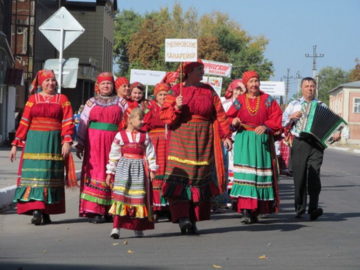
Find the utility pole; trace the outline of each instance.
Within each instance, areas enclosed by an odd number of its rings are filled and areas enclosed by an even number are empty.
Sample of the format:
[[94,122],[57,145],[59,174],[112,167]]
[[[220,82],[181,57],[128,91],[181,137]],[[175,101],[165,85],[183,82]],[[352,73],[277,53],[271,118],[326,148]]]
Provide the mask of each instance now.
[[295,77],[296,80],[297,78],[297,97],[301,97],[302,96],[301,89],[301,81],[302,77],[299,71],[297,71]]
[[287,68],[287,72],[286,76],[284,76],[283,75],[282,80],[285,81],[285,104],[289,103],[288,102],[288,98],[290,82],[290,79],[294,79],[294,77],[292,76],[290,76],[290,68]]
[[318,55],[316,51],[317,45],[313,45],[313,54],[311,55],[307,53],[306,52],[305,57],[312,58],[313,60],[313,65],[312,69],[313,73],[312,75],[315,80],[317,76],[316,60],[317,58],[324,57],[324,54],[321,53],[319,54]]

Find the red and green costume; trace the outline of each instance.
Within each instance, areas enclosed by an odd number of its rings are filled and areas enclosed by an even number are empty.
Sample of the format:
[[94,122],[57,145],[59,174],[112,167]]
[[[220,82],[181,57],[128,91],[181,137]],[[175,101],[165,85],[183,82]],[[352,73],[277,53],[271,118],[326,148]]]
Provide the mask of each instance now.
[[61,152],[63,142],[72,142],[72,136],[74,128],[72,107],[66,96],[61,94],[46,97],[40,94],[35,94],[30,96],[25,106],[23,114],[16,133],[16,138],[11,144],[20,147],[24,147],[19,166],[17,185],[14,200],[17,204],[17,212],[20,214],[31,214],[33,210],[41,210],[46,214],[59,214],[65,212],[64,177],[64,170],[65,162]]

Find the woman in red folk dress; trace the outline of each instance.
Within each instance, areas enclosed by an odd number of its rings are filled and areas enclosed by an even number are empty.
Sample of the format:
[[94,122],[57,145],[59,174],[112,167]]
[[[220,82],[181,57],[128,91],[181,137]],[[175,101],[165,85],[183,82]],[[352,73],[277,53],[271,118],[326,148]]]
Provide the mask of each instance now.
[[155,86],[154,91],[155,100],[151,100],[148,108],[148,112],[145,116],[143,129],[149,132],[150,138],[155,149],[156,155],[157,164],[159,167],[156,173],[154,180],[152,182],[153,194],[153,210],[155,221],[161,216],[169,216],[168,202],[162,195],[162,189],[165,173],[166,162],[167,152],[167,133],[166,129],[165,124],[160,118],[160,114],[161,108],[164,103],[166,95],[170,89],[169,85],[165,83],[160,83]]
[[[25,106],[24,112],[20,121],[10,154],[10,160],[13,161],[16,157],[17,146],[24,148],[19,167],[19,175],[14,200],[17,204],[17,214],[33,214],[31,222],[36,225],[51,223],[50,214],[58,214],[65,213],[64,172],[65,161],[68,161],[71,168],[74,169],[72,159],[68,157],[71,148],[72,136],[74,128],[72,114],[72,107],[66,96],[61,94],[57,94],[57,82],[53,71],[47,70],[40,70],[37,74],[32,84],[31,94]],[[72,186],[76,185],[76,177],[72,176],[72,182],[67,182],[68,185]],[[40,87],[40,91],[36,92]]]
[[[175,85],[172,89],[173,93],[167,96],[160,115],[161,119],[170,126],[169,146],[163,191],[164,196],[169,200],[172,221],[179,223],[182,234],[197,234],[196,221],[210,219],[211,197],[219,193],[219,188],[224,192],[225,186],[221,139],[227,148],[231,148],[231,130],[219,97],[211,86],[201,83],[204,72],[204,67],[202,61],[183,64],[185,82]],[[215,164],[219,183],[217,187],[211,176]]]
[[86,103],[80,117],[80,122],[78,132],[78,137],[77,154],[79,157],[84,156],[81,175],[80,198],[79,215],[83,217],[89,217],[89,222],[96,223],[101,223],[111,219],[108,215],[108,211],[111,205],[111,190],[106,184],[106,165],[108,161],[109,154],[113,140],[122,123],[123,114],[128,106],[127,101],[123,98],[116,95],[114,89],[114,84],[113,75],[108,72],[104,72],[97,77],[97,81],[95,85],[95,97],[89,99]]
[[257,218],[259,214],[267,214],[278,210],[279,202],[277,183],[276,157],[274,147],[273,133],[281,129],[282,112],[275,99],[260,90],[260,84],[259,75],[254,71],[248,71],[243,74],[242,80],[246,88],[246,93],[239,96],[227,112],[233,127],[238,130],[235,137],[234,150],[234,183],[230,193],[230,197],[237,200],[237,211],[242,212],[243,216],[242,222],[246,224],[257,222]]

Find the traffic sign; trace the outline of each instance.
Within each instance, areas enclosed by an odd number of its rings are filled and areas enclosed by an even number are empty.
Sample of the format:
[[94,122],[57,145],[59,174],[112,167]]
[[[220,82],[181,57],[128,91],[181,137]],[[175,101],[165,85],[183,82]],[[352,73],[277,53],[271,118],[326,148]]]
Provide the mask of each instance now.
[[62,77],[63,55],[63,51],[82,34],[85,30],[75,18],[71,14],[65,7],[61,7],[38,28],[59,52],[59,59],[58,88],[58,92],[61,93]]
[[[65,7],[62,7],[57,11],[42,24],[39,29],[44,35],[58,51],[64,50],[72,43],[82,34],[84,33],[85,29],[81,25],[71,14]],[[63,32],[63,39],[61,35],[62,30]]]

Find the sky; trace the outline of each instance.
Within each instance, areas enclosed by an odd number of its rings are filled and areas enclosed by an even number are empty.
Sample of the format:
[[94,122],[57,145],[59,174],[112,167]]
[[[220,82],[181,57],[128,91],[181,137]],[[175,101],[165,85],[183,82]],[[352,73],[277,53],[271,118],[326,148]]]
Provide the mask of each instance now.
[[312,58],[305,57],[306,53],[313,55],[313,46],[317,45],[317,53],[325,56],[317,59],[317,70],[330,66],[339,68],[348,71],[355,67],[355,58],[360,58],[360,29],[359,25],[360,11],[360,0],[246,0],[155,0],[117,0],[119,11],[129,9],[141,14],[159,10],[162,7],[172,8],[175,3],[179,3],[184,10],[195,8],[199,16],[217,11],[228,14],[230,19],[236,22],[251,36],[264,36],[270,41],[265,51],[265,57],[274,63],[274,74],[270,79],[275,81],[284,80],[287,74],[287,69],[291,69],[289,75],[294,78],[290,80],[290,97],[296,90],[298,81],[296,77],[298,73],[301,77],[312,76]]

